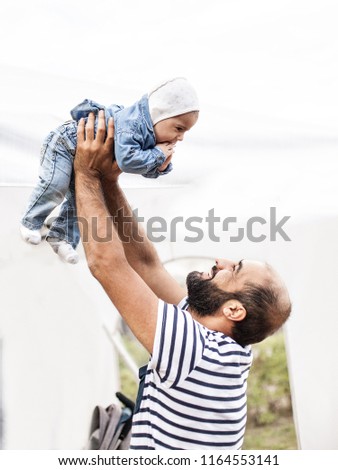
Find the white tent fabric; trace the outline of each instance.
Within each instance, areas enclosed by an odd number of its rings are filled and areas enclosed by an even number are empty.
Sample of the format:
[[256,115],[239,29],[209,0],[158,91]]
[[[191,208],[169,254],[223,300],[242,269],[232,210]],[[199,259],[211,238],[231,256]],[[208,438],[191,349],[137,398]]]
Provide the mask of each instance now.
[[[69,110],[86,96],[104,104],[116,103],[129,105],[143,95],[152,85],[169,76],[186,76],[198,91],[201,104],[200,120],[176,150],[173,173],[155,181],[124,174],[121,179],[132,204],[145,218],[162,217],[162,242],[156,244],[163,260],[191,256],[255,258],[269,261],[283,274],[292,295],[294,310],[286,329],[290,376],[299,444],[302,449],[338,449],[336,397],[338,393],[337,354],[335,344],[338,328],[335,284],[338,280],[337,220],[338,64],[337,2],[330,0],[288,0],[273,3],[269,0],[161,1],[65,1],[36,0],[16,2],[2,1],[0,8],[0,36],[2,47],[0,65],[0,171],[2,223],[0,257],[0,334],[3,344],[4,448],[80,448],[93,404],[110,399],[112,389],[117,388],[115,356],[101,326],[107,323],[114,329],[117,316],[101,290],[89,276],[83,256],[78,267],[61,265],[45,244],[38,247],[25,246],[18,236],[18,220],[37,176],[40,144],[48,131],[69,117]],[[263,242],[249,240],[247,234],[240,243],[229,240],[252,217],[264,217],[268,223],[252,225],[254,236],[267,235]],[[284,227],[291,241],[269,239],[271,208],[276,208],[277,219],[290,216]],[[196,243],[185,239],[195,235],[186,223],[190,216],[200,218],[190,223],[203,229],[203,239]],[[221,230],[223,219],[232,216],[238,219],[229,232]],[[221,219],[210,226],[210,210]],[[78,423],[72,430],[68,427],[70,422]],[[153,218],[148,228],[157,226]]]

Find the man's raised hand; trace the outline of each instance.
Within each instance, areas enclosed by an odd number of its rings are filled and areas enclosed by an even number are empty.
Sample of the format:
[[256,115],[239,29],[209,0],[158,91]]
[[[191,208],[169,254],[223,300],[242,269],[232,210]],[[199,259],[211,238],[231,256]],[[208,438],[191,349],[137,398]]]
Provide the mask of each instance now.
[[77,132],[77,149],[74,164],[75,172],[78,173],[80,172],[92,177],[105,178],[111,178],[114,174],[116,178],[121,173],[114,159],[114,155],[113,151],[114,145],[114,122],[112,118],[109,119],[107,133],[106,127],[104,111],[100,110],[98,116],[98,124],[95,136],[95,117],[93,113],[90,113],[86,124],[83,118],[79,122]]

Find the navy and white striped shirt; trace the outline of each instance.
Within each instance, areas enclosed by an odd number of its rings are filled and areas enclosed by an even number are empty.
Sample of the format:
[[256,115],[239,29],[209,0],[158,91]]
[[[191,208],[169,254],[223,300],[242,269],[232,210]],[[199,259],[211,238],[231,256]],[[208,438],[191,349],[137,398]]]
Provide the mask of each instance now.
[[247,379],[252,360],[251,346],[242,347],[229,337],[222,333],[210,330],[193,319],[189,312],[185,310],[188,306],[185,299],[177,306],[159,301],[158,318],[153,353],[147,368],[142,397],[139,407],[134,416],[130,449],[138,450],[149,449],[240,449],[243,443],[246,421],[246,397]]

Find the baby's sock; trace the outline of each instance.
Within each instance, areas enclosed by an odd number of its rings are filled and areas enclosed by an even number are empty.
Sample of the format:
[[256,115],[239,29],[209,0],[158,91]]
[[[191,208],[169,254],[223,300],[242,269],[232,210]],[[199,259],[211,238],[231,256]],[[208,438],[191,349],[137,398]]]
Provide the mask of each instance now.
[[78,253],[74,250],[72,246],[64,240],[57,240],[49,238],[47,238],[48,243],[50,244],[54,252],[64,261],[71,264],[75,264],[78,263],[79,259]]
[[29,229],[23,225],[21,223],[20,228],[20,232],[23,239],[26,242],[34,245],[38,245],[41,241],[41,235],[40,230],[33,230]]

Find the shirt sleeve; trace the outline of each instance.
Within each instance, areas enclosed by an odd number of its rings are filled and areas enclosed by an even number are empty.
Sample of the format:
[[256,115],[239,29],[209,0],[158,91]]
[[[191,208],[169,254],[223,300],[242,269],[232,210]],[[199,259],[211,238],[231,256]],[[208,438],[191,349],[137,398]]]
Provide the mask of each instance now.
[[178,306],[166,303],[160,300],[158,310],[158,317],[153,352],[149,366],[156,371],[161,383],[168,388],[176,386],[180,381],[185,379],[196,366],[202,357],[205,341],[203,333],[203,326],[194,320],[188,311],[181,309],[182,301]]
[[[139,139],[138,135],[134,133],[124,131],[117,134],[115,141],[115,155],[118,166],[123,172],[145,175],[155,173],[158,167],[162,165],[165,160],[165,156],[158,146],[147,150],[142,150],[142,143]],[[156,176],[160,176],[158,172]]]
[[70,112],[72,119],[76,120],[77,122],[82,118],[87,118],[92,111],[95,115],[97,114],[99,110],[105,110],[105,106],[102,105],[92,100],[86,99],[73,108]]
[[165,175],[171,172],[173,168],[173,167],[172,163],[169,163],[165,170],[161,171],[156,167],[152,170],[147,173],[142,175],[143,176],[147,178],[157,178],[158,176]]

